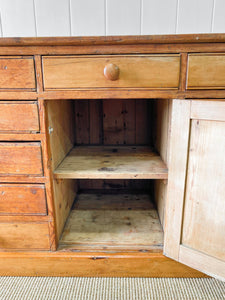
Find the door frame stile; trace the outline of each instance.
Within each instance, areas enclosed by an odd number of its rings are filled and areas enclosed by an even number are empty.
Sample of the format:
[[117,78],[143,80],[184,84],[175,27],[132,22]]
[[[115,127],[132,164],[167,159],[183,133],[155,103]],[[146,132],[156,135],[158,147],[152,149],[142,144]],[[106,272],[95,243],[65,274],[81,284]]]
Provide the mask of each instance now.
[[179,260],[179,253],[181,232],[183,209],[185,187],[186,175],[186,171],[188,156],[189,135],[190,121],[190,114],[191,100],[185,100],[173,99],[172,106],[172,112],[170,132],[169,152],[168,171],[168,187],[165,208],[165,221],[164,244],[164,255],[176,260]]

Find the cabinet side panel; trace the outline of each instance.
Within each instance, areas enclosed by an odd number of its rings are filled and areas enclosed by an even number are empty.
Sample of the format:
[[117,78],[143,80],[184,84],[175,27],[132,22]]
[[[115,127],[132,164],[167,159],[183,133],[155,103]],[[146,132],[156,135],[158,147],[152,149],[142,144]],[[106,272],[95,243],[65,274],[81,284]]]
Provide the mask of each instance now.
[[189,153],[188,172],[185,197],[184,216],[182,235],[182,244],[184,245],[212,256],[218,259],[225,260],[225,217],[225,206],[224,202],[225,188],[224,182],[225,176],[225,122],[218,121],[200,120],[192,120],[191,129],[191,135]]
[[[172,101],[168,100],[157,100],[156,104],[155,119],[154,125],[155,127],[154,145],[156,149],[160,154],[161,157],[166,164],[168,164],[168,152],[169,132],[171,115],[171,111]],[[165,203],[167,192],[167,182],[164,180],[156,180],[154,188],[155,198],[156,203],[161,224],[164,229],[164,213]]]
[[54,198],[55,204],[56,218],[57,236],[57,240],[59,240],[61,235],[64,228],[65,223],[69,214],[77,192],[77,180],[63,179],[59,179],[61,180],[54,180]]
[[52,168],[55,169],[68,153],[74,145],[75,138],[74,127],[75,127],[73,123],[74,118],[73,101],[64,101],[58,100],[56,101],[47,101],[46,107],[47,111],[48,118],[49,140],[51,148]]
[[[73,101],[63,101],[59,100],[57,101],[48,101],[46,106],[47,106],[48,121],[49,135],[49,140],[51,152],[52,164],[52,170],[54,170],[64,158],[74,145],[75,141],[75,137],[74,114],[74,110]],[[54,199],[56,219],[56,223],[57,239],[59,239],[71,207],[76,194],[77,186],[77,182],[70,180],[53,180],[54,195]]]

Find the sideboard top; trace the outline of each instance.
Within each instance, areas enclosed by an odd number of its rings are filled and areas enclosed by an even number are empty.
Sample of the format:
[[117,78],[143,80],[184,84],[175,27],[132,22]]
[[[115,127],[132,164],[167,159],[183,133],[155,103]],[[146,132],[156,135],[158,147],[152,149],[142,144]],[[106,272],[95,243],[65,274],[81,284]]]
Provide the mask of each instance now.
[[132,36],[115,36],[83,37],[24,37],[0,38],[0,46],[71,46],[106,45],[118,45],[141,44],[175,44],[198,43],[225,43],[225,33],[221,34],[193,34],[171,35],[154,35]]

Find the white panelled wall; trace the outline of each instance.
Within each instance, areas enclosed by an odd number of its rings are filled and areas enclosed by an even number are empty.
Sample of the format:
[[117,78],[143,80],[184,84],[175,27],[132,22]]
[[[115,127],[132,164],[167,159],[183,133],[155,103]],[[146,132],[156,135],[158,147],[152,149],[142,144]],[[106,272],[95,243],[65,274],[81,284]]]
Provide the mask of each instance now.
[[166,34],[197,33],[225,33],[225,0],[0,0],[0,35],[3,37],[67,36],[91,36],[114,35]]

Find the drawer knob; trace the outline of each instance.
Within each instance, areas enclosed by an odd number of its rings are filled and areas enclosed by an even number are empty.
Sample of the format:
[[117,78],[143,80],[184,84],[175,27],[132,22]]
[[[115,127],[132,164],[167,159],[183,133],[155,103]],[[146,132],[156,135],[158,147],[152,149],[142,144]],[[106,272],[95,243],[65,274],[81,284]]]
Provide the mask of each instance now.
[[104,69],[104,75],[106,78],[107,79],[113,81],[117,80],[119,77],[119,75],[120,71],[118,66],[114,64],[110,63],[111,64],[107,64]]

